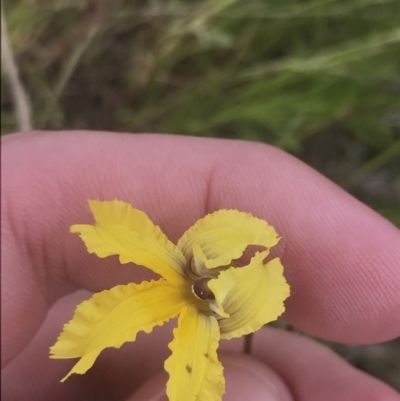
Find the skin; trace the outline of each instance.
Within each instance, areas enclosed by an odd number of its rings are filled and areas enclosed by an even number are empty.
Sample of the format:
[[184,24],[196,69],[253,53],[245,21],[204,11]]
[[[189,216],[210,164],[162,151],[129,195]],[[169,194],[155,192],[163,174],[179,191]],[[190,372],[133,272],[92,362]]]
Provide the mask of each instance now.
[[[71,318],[75,305],[90,294],[86,291],[100,291],[121,283],[136,282],[156,277],[145,268],[119,264],[116,257],[101,259],[88,253],[79,237],[68,232],[72,224],[93,222],[86,199],[112,200],[121,199],[145,211],[174,243],[186,229],[207,213],[223,208],[232,208],[249,212],[268,221],[276,228],[282,239],[273,253],[281,257],[292,293],[286,304],[284,320],[313,335],[330,340],[361,344],[382,342],[400,336],[400,234],[397,228],[315,171],[290,155],[266,145],[236,141],[157,135],[135,135],[79,131],[73,132],[38,132],[10,135],[2,139],[2,372],[3,378],[2,395],[5,400],[57,401],[102,400],[166,400],[164,390],[167,377],[162,371],[163,362],[169,354],[167,346],[172,337],[173,321],[147,335],[140,334],[136,342],[124,345],[120,350],[105,350],[90,371],[81,376],[75,375],[62,384],[58,382],[74,364],[73,360],[49,360],[48,347],[54,343],[64,323]],[[300,335],[266,328],[255,334],[252,357],[241,354],[242,339],[221,342],[221,359],[224,363],[227,391],[223,401],[243,400],[320,401],[366,400],[400,401],[400,396],[388,386],[348,365],[327,348]]]

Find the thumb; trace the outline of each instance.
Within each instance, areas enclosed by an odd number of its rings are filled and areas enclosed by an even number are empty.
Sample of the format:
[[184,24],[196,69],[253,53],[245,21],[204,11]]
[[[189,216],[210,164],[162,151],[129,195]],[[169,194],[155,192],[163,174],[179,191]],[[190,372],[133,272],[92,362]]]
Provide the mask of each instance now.
[[[225,401],[241,401],[245,400],[260,401],[293,401],[289,391],[283,381],[276,373],[263,363],[247,355],[236,353],[222,353],[220,357],[222,363],[224,367],[224,374],[226,381],[226,392],[222,399]],[[165,391],[168,377],[166,372],[161,372],[151,378],[146,382],[131,396],[125,401],[168,401]]]

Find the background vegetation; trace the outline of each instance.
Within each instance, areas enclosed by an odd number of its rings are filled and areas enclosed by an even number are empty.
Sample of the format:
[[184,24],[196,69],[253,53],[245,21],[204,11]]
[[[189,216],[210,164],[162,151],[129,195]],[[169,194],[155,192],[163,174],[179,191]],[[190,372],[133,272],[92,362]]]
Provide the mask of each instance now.
[[[271,143],[296,155],[400,226],[400,2],[395,0],[192,0],[4,0],[4,9],[9,37],[22,83],[28,96],[34,129],[91,129],[136,132],[164,132],[215,137],[237,138]],[[354,364],[383,378],[400,390],[399,341],[384,345],[361,347],[330,345]],[[1,129],[3,134],[16,131],[21,124],[13,98],[13,88],[7,68],[2,68]]]

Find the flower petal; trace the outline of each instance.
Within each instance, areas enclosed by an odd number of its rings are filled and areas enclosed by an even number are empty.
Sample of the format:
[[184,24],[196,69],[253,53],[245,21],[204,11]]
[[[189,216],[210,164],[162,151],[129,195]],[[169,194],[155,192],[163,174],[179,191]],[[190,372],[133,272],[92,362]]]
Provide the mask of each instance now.
[[[238,259],[243,253],[247,246],[252,245],[257,245],[266,247],[267,249],[277,244],[279,238],[274,228],[265,221],[255,217],[248,213],[240,212],[236,210],[219,210],[200,219],[188,230],[184,234],[179,240],[177,245],[182,251],[188,261],[194,257],[196,270],[200,271],[199,275],[203,274],[202,268],[200,260],[202,259],[204,266],[208,269],[229,265],[233,259]],[[195,247],[196,255],[192,254]]]
[[83,374],[91,367],[102,350],[108,347],[120,348],[126,341],[134,341],[139,331],[150,332],[154,326],[162,324],[179,313],[184,306],[184,295],[178,287],[170,285],[163,279],[153,282],[145,282],[138,284],[119,285],[109,290],[94,294],[90,299],[81,303],[77,308],[71,321],[66,324],[55,345],[50,348],[51,357],[56,359],[81,358],[62,381],[66,379],[73,373]]
[[178,322],[178,327],[174,329],[174,339],[169,346],[172,351],[172,355],[165,361],[165,368],[170,377],[167,386],[167,393],[169,401],[220,401],[225,389],[225,383],[223,375],[223,365],[218,361],[217,354],[217,350],[219,338],[219,329],[217,321],[214,316],[209,316],[199,313],[195,308],[189,307],[181,315]]
[[130,204],[117,200],[109,202],[88,201],[96,221],[96,225],[73,225],[70,231],[74,233],[79,233],[89,252],[103,258],[112,255],[119,255],[120,263],[127,263],[132,262],[149,268],[171,282],[180,283],[184,275],[183,270],[186,264],[186,260],[179,248],[168,239],[158,226],[154,225],[145,213],[133,208]]
[[221,338],[226,339],[237,337],[256,331],[269,322],[277,319],[284,311],[284,301],[290,294],[290,289],[283,275],[283,268],[278,257],[264,265],[263,261],[267,252],[256,253],[247,266],[239,268],[232,267],[222,273],[215,279],[210,280],[207,285],[214,294],[217,302],[221,309],[231,316],[218,320],[221,333]]

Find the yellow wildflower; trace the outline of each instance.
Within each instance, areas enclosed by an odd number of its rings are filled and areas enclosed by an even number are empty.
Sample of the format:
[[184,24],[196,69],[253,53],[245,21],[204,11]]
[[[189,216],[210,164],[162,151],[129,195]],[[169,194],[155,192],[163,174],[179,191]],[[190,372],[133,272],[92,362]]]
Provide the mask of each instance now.
[[[270,249],[280,240],[275,230],[268,223],[249,214],[233,210],[219,210],[197,221],[180,239],[176,245],[142,212],[121,201],[116,200],[110,202],[88,201],[96,222],[92,225],[73,225],[70,232],[79,233],[89,252],[103,258],[112,255],[118,255],[121,263],[132,263],[145,266],[161,276],[159,280],[137,284],[119,285],[111,289],[94,294],[91,298],[78,306],[71,321],[66,324],[56,343],[51,349],[51,358],[81,358],[63,380],[73,373],[83,374],[91,367],[102,350],[108,347],[120,348],[127,341],[134,341],[139,331],[150,332],[154,326],[161,325],[170,319],[179,315],[178,324],[174,331],[174,339],[170,345],[172,353],[165,363],[165,368],[169,375],[167,394],[170,401],[220,401],[225,387],[222,365],[216,356],[219,339],[229,339],[254,332],[270,321],[276,320],[284,311],[284,301],[289,295],[289,287],[283,276],[283,268],[278,257],[263,264]],[[248,245],[257,245],[266,249],[261,252],[257,252],[246,266],[236,267],[234,261],[240,258]]]

